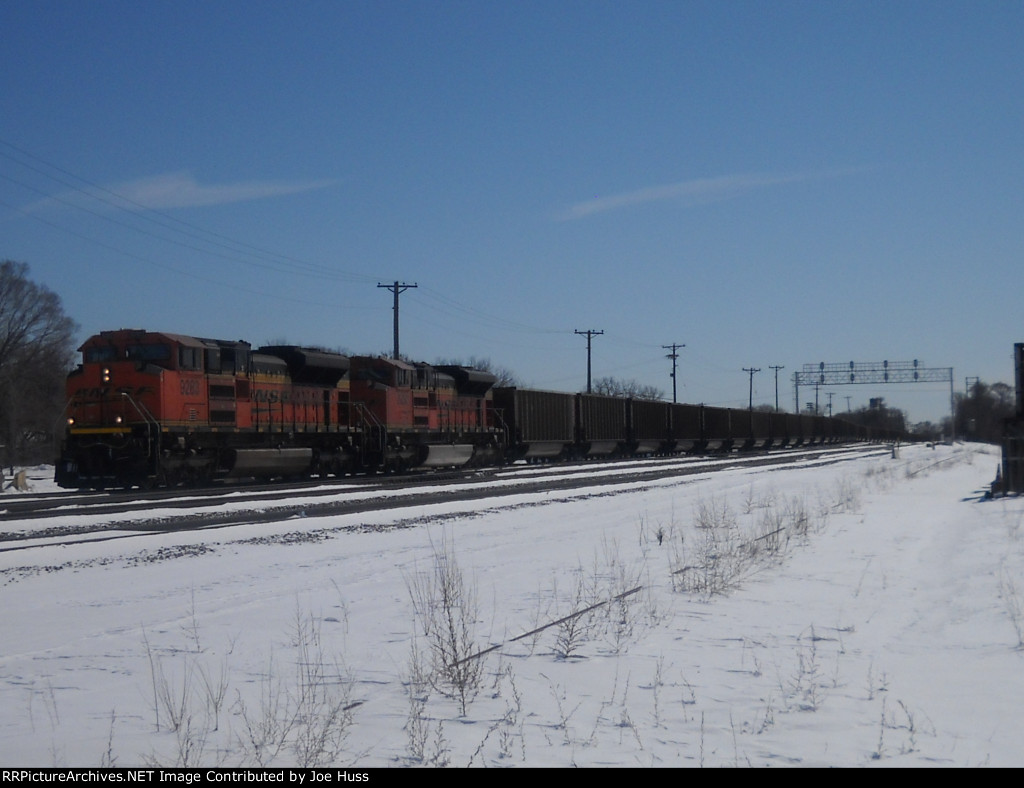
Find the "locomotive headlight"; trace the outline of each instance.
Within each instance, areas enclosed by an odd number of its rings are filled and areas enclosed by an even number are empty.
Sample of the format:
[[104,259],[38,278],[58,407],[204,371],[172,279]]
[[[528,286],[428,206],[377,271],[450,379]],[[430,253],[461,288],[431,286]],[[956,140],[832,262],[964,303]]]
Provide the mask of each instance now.
[[106,383],[110,382],[110,368],[103,368],[102,373],[102,382]]

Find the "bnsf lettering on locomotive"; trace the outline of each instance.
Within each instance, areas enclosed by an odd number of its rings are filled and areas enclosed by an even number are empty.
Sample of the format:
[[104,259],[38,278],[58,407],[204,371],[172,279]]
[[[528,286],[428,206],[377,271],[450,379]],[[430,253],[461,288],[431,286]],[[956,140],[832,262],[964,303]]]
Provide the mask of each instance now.
[[152,387],[145,386],[135,388],[131,387],[119,387],[115,389],[108,387],[79,388],[74,392],[73,397],[75,399],[96,400],[109,398],[113,395],[126,395],[134,398],[138,398],[149,394],[153,391]]
[[290,401],[289,393],[277,390],[260,390],[255,393],[255,398],[256,402],[261,403],[276,404]]

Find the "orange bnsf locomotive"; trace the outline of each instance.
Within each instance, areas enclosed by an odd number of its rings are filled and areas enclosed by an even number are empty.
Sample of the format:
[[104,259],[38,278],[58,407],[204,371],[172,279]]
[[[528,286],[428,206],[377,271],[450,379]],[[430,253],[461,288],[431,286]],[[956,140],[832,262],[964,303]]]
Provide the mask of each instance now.
[[381,358],[357,357],[293,346],[252,347],[248,342],[215,340],[137,330],[104,331],[82,345],[83,363],[68,378],[67,430],[56,469],[56,481],[62,487],[91,487],[171,485],[225,478],[329,474],[497,462],[502,450],[490,410],[493,375],[452,365],[435,367]]

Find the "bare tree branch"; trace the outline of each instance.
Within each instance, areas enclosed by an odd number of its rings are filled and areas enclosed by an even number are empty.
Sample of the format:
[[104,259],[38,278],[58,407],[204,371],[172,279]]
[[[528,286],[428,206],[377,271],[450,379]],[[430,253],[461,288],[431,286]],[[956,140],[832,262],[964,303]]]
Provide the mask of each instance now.
[[63,381],[72,363],[76,323],[65,315],[59,296],[45,287],[29,280],[27,264],[6,260],[0,263],[0,415],[0,445],[6,447],[3,456],[7,464],[39,460],[39,451],[49,452],[54,424],[64,403]]

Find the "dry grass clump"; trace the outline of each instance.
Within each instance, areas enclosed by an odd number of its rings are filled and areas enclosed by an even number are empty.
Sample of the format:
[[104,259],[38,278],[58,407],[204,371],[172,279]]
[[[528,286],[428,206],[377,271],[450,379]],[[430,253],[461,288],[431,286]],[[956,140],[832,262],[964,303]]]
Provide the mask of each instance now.
[[672,585],[675,591],[706,596],[727,593],[751,572],[785,554],[793,538],[805,538],[814,528],[814,519],[804,499],[797,496],[782,498],[773,492],[758,499],[748,493],[741,515],[724,499],[701,500],[695,507],[692,528],[689,533],[683,533],[671,542],[672,553],[670,558]]
[[458,563],[453,545],[444,537],[441,544],[435,547],[431,568],[406,580],[420,634],[426,639],[429,668],[425,674],[431,687],[445,696],[456,701],[463,716],[480,689],[484,668],[476,631],[479,619],[479,606],[476,586],[465,577]]

